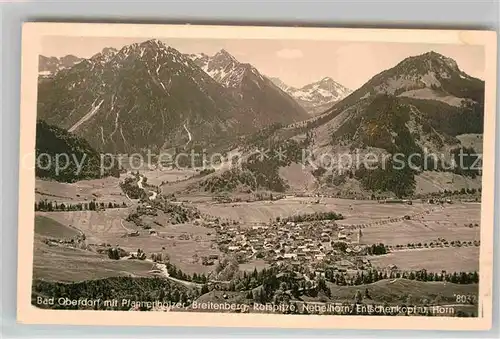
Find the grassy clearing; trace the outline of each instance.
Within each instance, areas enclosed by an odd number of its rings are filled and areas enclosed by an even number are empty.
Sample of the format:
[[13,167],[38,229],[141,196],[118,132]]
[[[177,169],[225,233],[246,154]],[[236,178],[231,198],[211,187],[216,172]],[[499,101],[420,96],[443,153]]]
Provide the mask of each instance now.
[[391,264],[395,265],[402,270],[416,270],[425,269],[430,272],[440,272],[445,269],[447,272],[474,271],[479,271],[479,247],[462,247],[460,248],[440,248],[393,252],[386,255],[375,256],[370,258],[372,265],[377,267],[384,268]]
[[[50,218],[63,225],[70,225],[83,231],[87,238],[88,243],[100,244],[105,243],[118,246],[128,251],[135,251],[139,248],[149,254],[155,252],[160,252],[164,246],[170,258],[171,262],[187,273],[207,273],[213,270],[215,266],[205,266],[201,264],[201,257],[220,253],[215,245],[215,230],[189,224],[167,225],[163,221],[161,226],[153,227],[157,234],[150,234],[150,230],[144,230],[125,220],[128,214],[127,209],[114,209],[102,212],[90,211],[62,212],[39,212],[39,214]],[[139,231],[139,236],[131,237],[124,236],[130,231]]]
[[342,302],[342,301],[353,302],[357,290],[364,292],[367,288],[372,299],[377,302],[400,303],[405,303],[409,294],[411,298],[414,302],[420,303],[425,299],[432,304],[452,304],[456,303],[456,294],[467,295],[477,295],[478,291],[478,285],[474,284],[462,285],[444,282],[423,282],[414,280],[402,279],[396,279],[392,280],[386,279],[370,284],[355,286],[339,286],[327,283],[331,290],[332,294],[331,299]]
[[119,186],[120,179],[115,177],[108,177],[106,178],[80,181],[73,183],[63,183],[45,180],[36,179],[35,188],[35,198],[37,202],[45,199],[58,202],[69,203],[89,202],[95,199],[100,202],[124,203],[130,203],[129,199],[126,197]]
[[463,134],[457,136],[457,140],[458,138],[463,146],[467,147],[471,147],[475,149],[474,150],[480,153],[484,152],[483,151],[483,135],[481,134]]
[[[269,222],[269,220],[274,220],[278,217],[288,217],[293,215],[332,211],[343,214],[347,218],[361,212],[364,208],[373,206],[377,203],[369,201],[361,201],[337,199],[321,199],[319,203],[315,202],[319,199],[313,198],[288,198],[275,201],[266,201],[230,203],[225,204],[203,203],[196,205],[202,213],[209,214],[223,219],[226,218],[243,222]],[[351,206],[359,206],[359,210],[352,210]]]
[[258,271],[260,271],[265,268],[269,268],[270,265],[263,260],[259,260],[258,259],[242,264],[239,265],[240,272],[241,271],[253,272],[255,268]]
[[192,176],[197,174],[198,172],[194,170],[187,169],[185,170],[155,170],[149,171],[145,170],[143,171],[138,171],[147,178],[147,183],[153,185],[158,186],[162,184],[162,183],[173,182],[190,178]]
[[468,204],[458,204],[448,205],[443,209],[438,209],[413,220],[406,220],[395,223],[371,227],[363,229],[363,243],[382,243],[390,245],[401,245],[409,243],[427,243],[440,237],[450,241],[458,240],[463,241],[480,240],[480,227],[469,228],[465,225],[480,223],[480,204],[466,203]]
[[70,282],[104,278],[115,276],[150,276],[149,272],[152,267],[152,263],[133,260],[127,260],[115,261],[93,252],[71,248],[50,246],[46,244],[37,236],[35,236],[34,252],[33,275],[33,279],[43,279],[53,281],[61,281]]
[[74,236],[80,235],[78,231],[72,228],[62,224],[48,217],[44,216],[37,215],[35,218],[35,233],[44,236],[54,238],[58,238],[62,239],[76,237]]
[[292,197],[275,201],[260,201],[248,203],[244,202],[223,204],[205,203],[196,204],[202,213],[208,214],[222,218],[227,218],[244,222],[268,222],[271,218],[273,221],[277,217],[288,217],[293,215],[320,212],[332,212],[340,213],[346,218],[339,223],[346,224],[354,224],[367,223],[394,217],[401,217],[407,214],[413,214],[421,212],[431,208],[433,206],[421,204],[405,205],[407,204],[380,204],[375,201],[328,198],[296,198]]
[[482,187],[482,177],[479,176],[473,179],[469,177],[465,177],[460,175],[448,172],[426,171],[415,176],[416,185],[415,194],[425,194],[433,192],[441,192],[445,190],[455,191],[455,190],[463,188],[470,189],[478,189]]
[[64,225],[74,227],[84,232],[89,243],[94,243],[109,242],[114,245],[111,241],[122,236],[127,233],[127,229],[133,227],[124,220],[128,214],[127,209],[111,209],[104,211],[83,211],[61,212],[37,212],[37,215],[48,217]]

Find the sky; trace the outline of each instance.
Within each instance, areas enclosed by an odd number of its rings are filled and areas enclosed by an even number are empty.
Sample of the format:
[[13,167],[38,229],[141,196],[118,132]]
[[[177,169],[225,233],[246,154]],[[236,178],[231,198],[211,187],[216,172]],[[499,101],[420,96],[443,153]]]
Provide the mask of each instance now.
[[[484,79],[485,56],[483,47],[472,45],[454,45],[410,43],[355,42],[287,40],[218,39],[174,38],[165,39],[159,38],[164,43],[184,53],[203,53],[212,55],[221,49],[225,49],[241,62],[250,63],[265,75],[279,78],[289,86],[300,87],[328,76],[350,89],[357,89],[375,75],[394,66],[405,58],[425,53],[432,50],[455,60],[462,71],[474,77]],[[41,55],[59,57],[70,54],[80,57],[88,58],[107,47],[121,48],[126,45],[147,40],[151,38],[126,38],[47,36],[42,40]]]

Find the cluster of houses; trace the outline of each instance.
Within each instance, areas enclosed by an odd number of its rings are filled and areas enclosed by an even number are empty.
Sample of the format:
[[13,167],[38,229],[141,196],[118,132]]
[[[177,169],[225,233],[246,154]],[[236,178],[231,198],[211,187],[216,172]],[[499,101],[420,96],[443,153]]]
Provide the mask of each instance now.
[[218,226],[217,231],[217,242],[221,251],[241,256],[247,260],[256,259],[263,259],[270,263],[275,262],[306,263],[317,263],[322,262],[330,255],[342,253],[347,254],[360,254],[366,246],[360,245],[361,231],[351,232],[338,225],[334,221],[294,222],[289,221],[280,223],[273,223],[268,225],[258,224],[248,227],[240,227],[236,225]]

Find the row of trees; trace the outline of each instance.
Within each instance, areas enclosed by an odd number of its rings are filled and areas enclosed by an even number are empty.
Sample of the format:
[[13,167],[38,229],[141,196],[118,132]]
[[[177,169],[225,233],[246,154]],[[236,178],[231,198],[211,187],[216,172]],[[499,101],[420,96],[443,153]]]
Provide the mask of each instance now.
[[34,203],[35,211],[50,211],[48,212],[57,211],[85,211],[89,210],[92,211],[116,208],[126,208],[127,206],[125,202],[121,204],[116,203],[112,202],[104,203],[106,202],[97,202],[94,198],[94,200],[88,203],[78,203],[74,204],[66,203],[60,203],[46,200],[42,200]]
[[203,273],[199,274],[195,273],[192,275],[190,275],[182,271],[181,269],[170,263],[166,263],[167,270],[168,272],[171,277],[181,280],[198,283],[202,284],[206,284],[208,281],[208,277]]
[[427,243],[409,243],[405,245],[400,245],[400,244],[393,246],[397,249],[408,248],[421,248],[450,246],[454,247],[471,246],[480,246],[480,242],[479,240],[469,241],[464,241],[456,240],[449,242],[445,240],[438,242],[438,241]]
[[284,223],[289,222],[308,222],[312,221],[331,220],[340,220],[344,219],[343,215],[339,213],[331,212],[316,212],[314,213],[310,213],[295,215],[289,217],[283,218],[277,217],[275,221]]
[[432,192],[424,194],[418,194],[414,196],[418,198],[423,197],[438,197],[447,196],[468,195],[472,195],[479,194],[483,191],[482,190],[481,188],[462,188],[459,190],[448,190],[446,189],[442,191],[436,192]]
[[426,282],[435,281],[444,281],[459,284],[473,284],[479,282],[479,276],[477,271],[471,272],[458,272],[448,273],[444,271],[440,273],[428,272],[426,270],[414,271],[405,271],[401,272],[397,271],[379,271],[374,269],[367,272],[368,273],[360,272],[353,276],[349,276],[342,272],[336,272],[330,268],[325,271],[325,279],[337,285],[346,286],[360,285],[373,283],[383,279],[390,279],[401,278]]
[[[89,280],[70,284],[65,283],[36,280],[33,283],[33,302],[36,306],[36,295],[47,295],[55,298],[55,300],[62,297],[72,300],[85,299],[93,299],[110,300],[115,299],[121,301],[123,299],[142,302],[151,302],[158,301],[175,303],[182,302],[189,306],[189,301],[199,296],[200,292],[196,289],[188,290],[182,286],[166,279],[158,278],[111,277],[106,279]],[[106,305],[103,303],[98,304],[94,307],[77,306],[71,305],[66,306],[60,305],[56,301],[55,305],[49,307],[57,309],[83,309],[106,310],[129,310],[131,305],[123,305],[119,302],[115,305]],[[138,310],[145,311],[150,309],[142,307]]]
[[385,245],[381,243],[377,244],[373,244],[369,247],[367,249],[367,254],[370,255],[382,255],[387,253],[387,250]]
[[[382,243],[378,243],[380,244],[373,244],[366,249],[368,255],[382,255],[388,253],[387,246]],[[346,253],[347,250],[349,246],[348,245],[345,241],[333,241],[332,244],[332,249],[345,253]]]

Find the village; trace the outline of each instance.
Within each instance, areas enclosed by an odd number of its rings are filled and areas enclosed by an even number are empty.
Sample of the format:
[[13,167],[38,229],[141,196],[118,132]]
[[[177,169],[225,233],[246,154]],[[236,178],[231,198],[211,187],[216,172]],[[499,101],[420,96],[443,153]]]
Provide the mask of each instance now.
[[[306,222],[284,221],[249,226],[233,225],[228,224],[215,226],[217,230],[217,243],[221,252],[237,257],[240,262],[250,262],[254,260],[263,260],[269,264],[288,264],[296,268],[300,267],[304,270],[315,272],[327,263],[337,263],[339,267],[344,266],[353,266],[350,262],[346,265],[342,257],[350,256],[354,258],[367,253],[366,249],[371,246],[362,244],[362,230],[353,231],[348,229],[332,220],[321,220]],[[368,266],[370,262],[364,258],[363,263]]]

